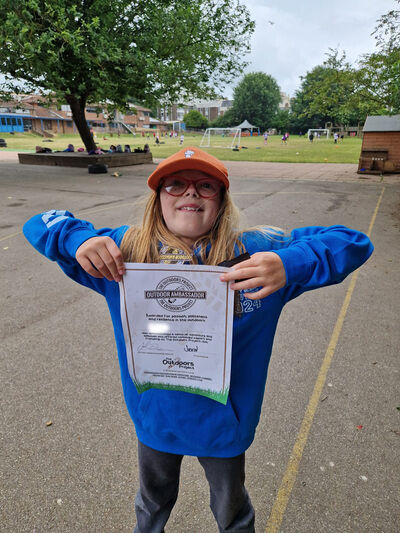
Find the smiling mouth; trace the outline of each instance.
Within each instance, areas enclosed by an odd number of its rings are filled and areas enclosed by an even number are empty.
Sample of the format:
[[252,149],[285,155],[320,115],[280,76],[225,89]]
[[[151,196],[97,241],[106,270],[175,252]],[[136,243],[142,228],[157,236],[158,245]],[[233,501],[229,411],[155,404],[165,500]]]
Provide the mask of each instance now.
[[194,212],[198,212],[202,211],[201,207],[200,206],[194,207],[184,206],[180,208],[177,209],[180,211]]

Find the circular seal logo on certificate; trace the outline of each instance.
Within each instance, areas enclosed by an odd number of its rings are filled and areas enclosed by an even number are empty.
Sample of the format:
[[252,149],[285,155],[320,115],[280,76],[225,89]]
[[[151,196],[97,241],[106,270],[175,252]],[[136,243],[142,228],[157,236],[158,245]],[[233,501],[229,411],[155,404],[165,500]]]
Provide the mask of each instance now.
[[172,311],[184,311],[193,306],[196,300],[196,287],[188,280],[179,276],[172,276],[164,279],[159,282],[156,288],[157,291],[165,292],[165,297],[157,298],[158,303],[167,310]]
[[198,299],[207,299],[207,291],[198,291],[194,285],[188,280],[180,276],[175,275],[162,279],[158,284],[155,290],[145,290],[145,299],[156,299],[159,305],[163,307],[164,309],[177,312],[186,310],[193,306]]

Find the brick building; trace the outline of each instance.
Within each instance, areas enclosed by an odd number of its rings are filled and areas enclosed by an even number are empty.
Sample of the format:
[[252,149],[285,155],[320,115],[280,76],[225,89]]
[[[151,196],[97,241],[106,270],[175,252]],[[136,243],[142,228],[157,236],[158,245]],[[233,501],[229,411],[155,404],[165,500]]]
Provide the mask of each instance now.
[[[43,136],[51,136],[58,133],[65,134],[78,133],[72,118],[72,113],[69,105],[59,105],[55,102],[49,105],[41,95],[26,95],[17,97],[14,101],[0,102],[0,132],[33,132]],[[140,106],[130,106],[135,109],[124,113],[117,111],[112,119],[107,116],[107,112],[101,106],[87,104],[85,111],[86,119],[90,128],[97,133],[105,132],[117,133],[130,132],[139,132],[156,127],[151,121],[150,116],[151,109]]]
[[386,172],[400,172],[400,115],[394,115],[392,116],[368,116],[364,125],[363,132],[363,140],[359,162],[358,173],[362,174],[367,173],[378,174]]

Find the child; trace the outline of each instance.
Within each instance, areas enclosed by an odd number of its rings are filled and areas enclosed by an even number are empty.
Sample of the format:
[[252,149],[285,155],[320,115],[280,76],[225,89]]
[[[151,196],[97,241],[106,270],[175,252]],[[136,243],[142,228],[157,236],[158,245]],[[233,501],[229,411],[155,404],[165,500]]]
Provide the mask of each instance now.
[[[366,235],[343,226],[298,228],[287,238],[281,232],[259,227],[239,233],[237,211],[230,198],[228,173],[222,162],[197,148],[190,146],[162,161],[147,180],[151,190],[141,226],[96,229],[88,222],[78,220],[68,211],[51,211],[35,216],[24,225],[24,235],[39,251],[56,262],[69,277],[105,296],[113,320],[126,405],[135,424],[138,440],[140,486],[136,499],[137,533],[162,533],[178,495],[179,473],[183,454],[197,456],[210,485],[210,505],[221,532],[254,532],[254,510],[244,485],[244,453],[253,441],[260,414],[274,334],[279,316],[286,303],[308,290],[341,282],[348,274],[365,262],[372,252],[373,246]],[[226,406],[206,397],[185,392],[151,389],[139,395],[129,375],[120,312],[119,282],[124,274],[124,262],[160,263],[167,249],[174,249],[177,263],[217,264],[247,251],[252,256],[221,276],[221,281],[228,281],[238,297],[239,312],[235,312],[233,338],[230,392]]]

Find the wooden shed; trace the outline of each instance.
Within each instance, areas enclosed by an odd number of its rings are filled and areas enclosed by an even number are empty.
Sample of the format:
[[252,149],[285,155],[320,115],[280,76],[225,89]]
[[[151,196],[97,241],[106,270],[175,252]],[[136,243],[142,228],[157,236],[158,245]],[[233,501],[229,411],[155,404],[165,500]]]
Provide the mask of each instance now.
[[392,116],[368,116],[364,125],[363,132],[363,139],[358,169],[358,174],[380,174],[393,172],[400,173],[400,115],[394,115]]

